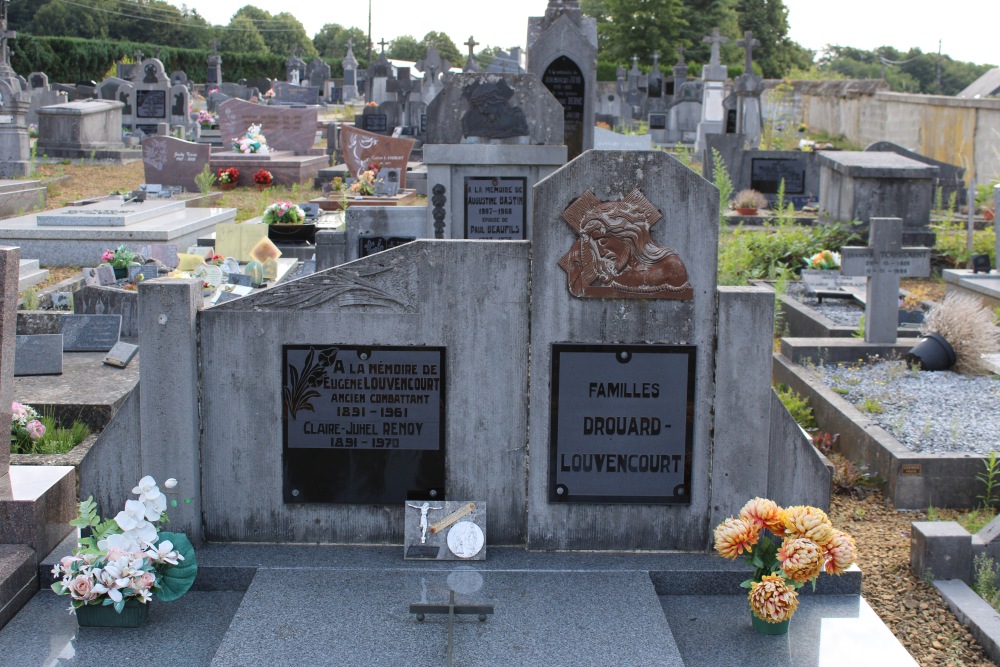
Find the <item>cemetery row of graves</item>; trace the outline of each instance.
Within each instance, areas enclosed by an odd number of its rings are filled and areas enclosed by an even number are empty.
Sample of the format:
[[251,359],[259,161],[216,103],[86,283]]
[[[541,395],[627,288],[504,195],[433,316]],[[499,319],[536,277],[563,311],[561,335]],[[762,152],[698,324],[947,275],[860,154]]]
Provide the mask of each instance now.
[[[17,648],[28,665],[71,652],[85,662],[128,642],[162,653],[161,632],[187,638],[180,661],[195,664],[401,664],[420,654],[433,664],[620,664],[709,665],[788,652],[783,664],[816,664],[825,642],[859,664],[989,664],[1000,548],[992,515],[1000,497],[1000,466],[996,459],[1000,289],[995,234],[966,170],[886,141],[858,150],[815,150],[765,150],[764,80],[752,73],[753,34],[744,35],[745,73],[731,82],[718,58],[718,29],[702,77],[621,72],[615,95],[596,94],[596,28],[572,3],[550,2],[545,16],[530,19],[526,67],[509,72],[454,71],[433,52],[411,68],[380,57],[361,75],[348,45],[342,83],[290,58],[287,81],[226,83],[220,56],[209,57],[209,85],[200,90],[145,54],[96,86],[49,84],[42,72],[18,78],[0,47],[0,151],[12,156],[0,185],[0,275],[4,289],[0,336],[0,406],[12,402],[12,448],[0,460],[0,655]],[[88,634],[87,624],[128,623],[145,628],[139,636]],[[607,130],[633,120],[649,124],[645,136]],[[347,100],[361,113],[334,120],[329,108]],[[295,599],[275,627],[275,599]],[[331,582],[337,595],[316,595],[316,578]],[[397,638],[374,659],[370,647],[387,636]]]

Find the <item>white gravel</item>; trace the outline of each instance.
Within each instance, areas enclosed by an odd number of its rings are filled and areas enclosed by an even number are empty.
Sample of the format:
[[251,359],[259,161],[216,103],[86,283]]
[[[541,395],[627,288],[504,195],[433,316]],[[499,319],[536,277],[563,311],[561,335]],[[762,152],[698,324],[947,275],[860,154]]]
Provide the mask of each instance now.
[[971,453],[986,455],[993,449],[1000,450],[1000,379],[996,376],[966,376],[947,371],[932,372],[909,370],[904,361],[881,361],[868,365],[827,365],[815,367],[822,381],[889,432],[912,452],[941,454],[950,453]]
[[789,282],[787,290],[787,296],[791,297],[827,317],[838,325],[845,326],[858,327],[864,312],[864,307],[858,302],[852,299],[833,299],[827,298],[821,303],[814,297],[806,295],[804,285],[800,282]]

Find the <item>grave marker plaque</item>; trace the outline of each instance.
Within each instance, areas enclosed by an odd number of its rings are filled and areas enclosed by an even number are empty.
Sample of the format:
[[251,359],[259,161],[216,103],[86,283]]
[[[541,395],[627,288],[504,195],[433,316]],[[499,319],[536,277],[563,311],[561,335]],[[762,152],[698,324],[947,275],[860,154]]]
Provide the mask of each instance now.
[[63,337],[63,350],[67,352],[107,352],[112,349],[119,340],[122,322],[122,314],[110,315],[63,314],[60,319],[61,333]]
[[526,210],[525,195],[527,188],[527,177],[466,177],[464,181],[465,201],[465,239],[522,240],[527,239],[526,228]]
[[141,118],[165,118],[167,114],[166,111],[166,91],[160,90],[135,90],[136,98],[136,117]]
[[674,504],[690,504],[695,384],[695,347],[659,345],[607,345],[553,344],[549,498],[550,502]]
[[387,114],[363,114],[363,129],[370,132],[383,133],[387,131]]
[[419,499],[445,500],[445,421],[445,352],[443,347],[427,347],[283,345],[282,415],[284,460],[284,502],[293,503],[390,504]]
[[650,114],[648,121],[650,130],[654,130],[659,129],[663,130],[667,129],[667,114],[657,113],[655,114]]
[[62,334],[39,334],[37,335],[16,335],[15,342],[14,369],[13,376],[56,375],[62,375],[63,338]]
[[564,108],[564,135],[571,159],[582,152],[584,131],[583,127],[586,86],[583,73],[578,65],[566,56],[559,56],[548,66],[541,77],[543,83]]
[[777,194],[779,190],[782,179],[785,181],[785,195],[802,195],[806,193],[805,187],[806,177],[806,164],[804,159],[766,158],[752,158],[751,163],[751,188],[765,194]]

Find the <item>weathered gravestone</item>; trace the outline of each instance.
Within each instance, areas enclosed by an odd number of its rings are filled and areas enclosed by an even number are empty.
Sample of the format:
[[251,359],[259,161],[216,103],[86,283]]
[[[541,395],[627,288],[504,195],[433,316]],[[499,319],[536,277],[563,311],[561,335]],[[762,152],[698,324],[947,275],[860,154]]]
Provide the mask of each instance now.
[[138,70],[129,82],[118,87],[118,99],[125,104],[122,120],[123,125],[139,130],[148,135],[157,135],[157,126],[162,123],[187,127],[191,123],[188,112],[190,104],[190,92],[184,84],[172,84],[165,72],[162,62],[156,58],[147,58],[137,65]]
[[251,124],[261,125],[261,131],[267,138],[268,144],[273,150],[303,153],[312,148],[316,139],[317,108],[295,108],[261,105],[248,102],[238,99],[228,99],[218,105],[218,121],[220,133],[224,144],[228,145],[232,138],[243,136]]
[[428,213],[428,236],[432,231],[435,238],[523,240],[530,237],[532,186],[565,162],[567,148],[563,145],[562,110],[558,102],[533,74],[461,74],[452,77],[428,108],[427,142],[423,147],[424,161],[428,169],[428,188],[432,196]]
[[39,137],[36,143],[37,153],[55,157],[88,157],[95,151],[124,148],[121,139],[124,105],[121,101],[88,99],[39,108]]
[[550,0],[544,17],[529,17],[527,48],[527,70],[539,78],[564,108],[564,143],[568,148],[568,155],[570,159],[593,147],[593,137],[596,89],[597,50],[598,46],[596,20],[583,15],[577,4]]
[[67,352],[91,352],[95,351],[106,352],[112,348],[119,340],[122,323],[122,315],[91,315],[65,314],[60,319],[61,333],[63,337],[63,350]]
[[182,186],[189,191],[196,192],[198,188],[195,178],[209,164],[211,147],[206,144],[200,144],[166,136],[152,136],[142,140],[143,159],[145,182],[164,185]]
[[957,206],[964,206],[967,201],[967,193],[964,180],[965,168],[957,166],[930,158],[888,141],[878,141],[865,148],[865,152],[892,152],[937,168],[937,172],[933,179],[933,185],[935,192],[940,191],[942,201],[945,205],[954,197]]
[[272,102],[279,104],[294,104],[317,105],[323,102],[323,93],[322,88],[314,86],[304,86],[280,81],[274,83],[273,88],[275,95]]
[[900,277],[925,277],[930,275],[930,252],[929,248],[903,247],[903,220],[899,218],[872,218],[869,247],[842,247],[841,272],[846,275],[867,276],[865,318],[865,341],[869,343],[895,343],[897,336]]
[[63,338],[62,334],[38,334],[34,335],[16,335],[15,350],[13,361],[13,376],[54,375],[62,375]]
[[709,539],[709,528],[726,509],[766,488],[771,314],[767,296],[753,288],[716,288],[718,194],[713,186],[662,152],[589,151],[537,185],[534,200],[529,438],[533,445],[529,477],[529,546],[548,549],[664,548],[702,549]]
[[[137,292],[100,286],[86,285],[75,292],[73,299],[73,309],[76,314],[84,314],[99,315],[114,314],[121,316],[121,336],[125,338],[134,339],[138,337],[138,319]],[[156,266],[151,266],[152,273],[146,275],[145,279],[158,278]]]
[[899,217],[903,219],[903,242],[930,247],[934,245],[935,236],[929,226],[933,192],[932,180],[937,172],[937,168],[891,152],[837,151],[822,151],[816,156],[820,169],[820,186],[819,201],[820,209],[827,212],[832,219],[842,221],[860,220],[865,223],[876,217]]
[[340,135],[344,161],[351,175],[356,176],[367,169],[370,164],[377,163],[384,168],[399,169],[399,189],[405,189],[405,175],[411,152],[415,143],[413,139],[387,137],[343,124]]

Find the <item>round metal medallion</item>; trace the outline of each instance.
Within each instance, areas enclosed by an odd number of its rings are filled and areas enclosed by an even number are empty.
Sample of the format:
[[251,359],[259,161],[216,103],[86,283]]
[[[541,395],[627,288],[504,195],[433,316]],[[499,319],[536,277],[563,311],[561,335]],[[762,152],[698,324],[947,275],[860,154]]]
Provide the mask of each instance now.
[[458,558],[469,559],[475,557],[483,548],[485,541],[484,533],[480,527],[471,521],[466,520],[456,523],[450,530],[447,537],[447,543],[450,551]]

